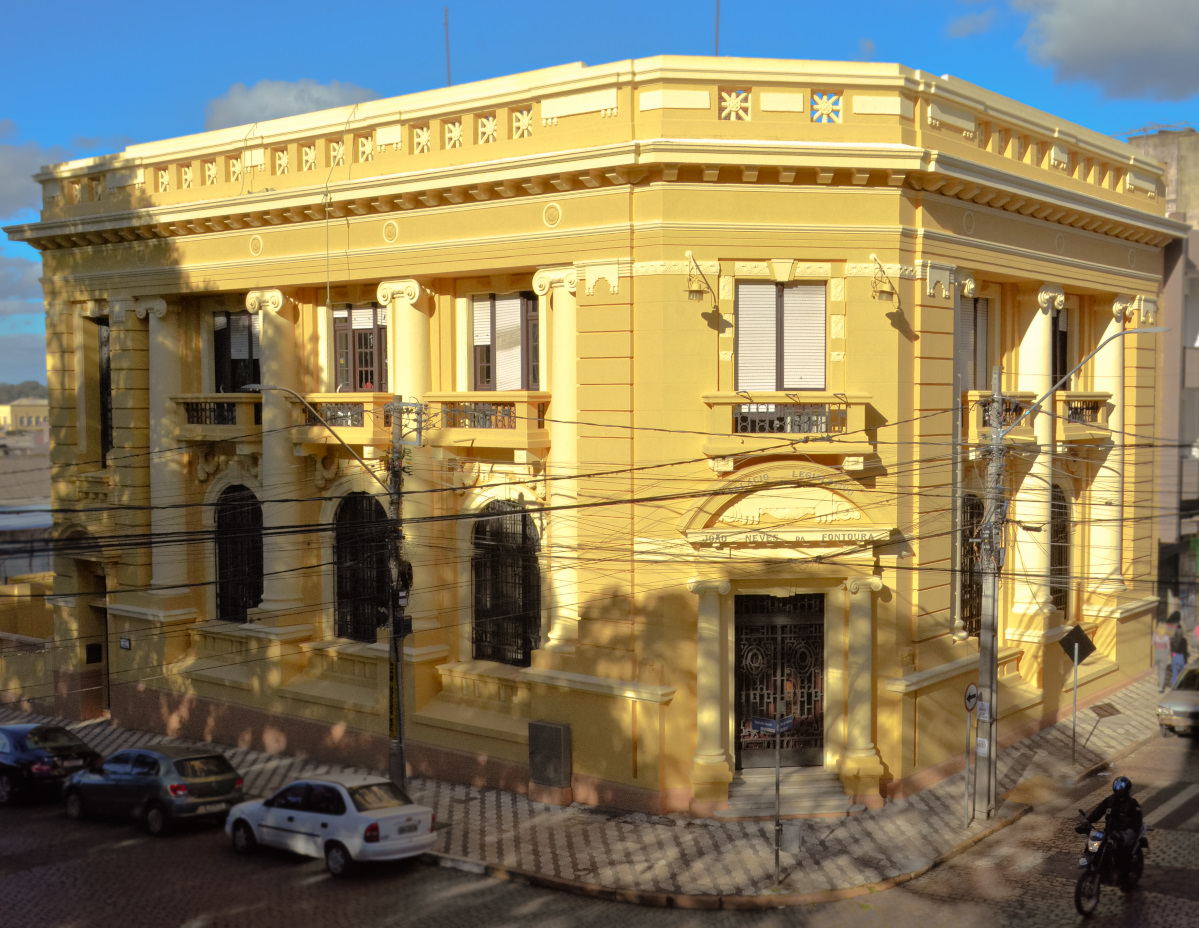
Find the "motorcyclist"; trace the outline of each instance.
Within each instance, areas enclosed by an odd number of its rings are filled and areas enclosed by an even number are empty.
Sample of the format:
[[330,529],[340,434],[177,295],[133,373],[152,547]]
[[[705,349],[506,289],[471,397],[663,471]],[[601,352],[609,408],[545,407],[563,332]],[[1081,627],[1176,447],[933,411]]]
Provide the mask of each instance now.
[[1113,794],[1100,802],[1087,817],[1087,821],[1075,829],[1080,834],[1086,834],[1092,824],[1101,817],[1106,816],[1106,830],[1115,842],[1116,860],[1121,872],[1126,872],[1134,849],[1142,830],[1143,814],[1139,803],[1131,797],[1132,783],[1127,776],[1118,776],[1112,783]]

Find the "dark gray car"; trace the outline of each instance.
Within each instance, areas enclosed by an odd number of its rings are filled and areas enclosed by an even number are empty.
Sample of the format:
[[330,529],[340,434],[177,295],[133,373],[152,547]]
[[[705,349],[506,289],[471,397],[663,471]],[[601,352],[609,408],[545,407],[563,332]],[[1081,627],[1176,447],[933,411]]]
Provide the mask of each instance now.
[[63,790],[67,816],[79,820],[91,814],[132,818],[143,822],[151,835],[165,835],[177,821],[193,819],[206,819],[221,823],[230,808],[244,799],[242,777],[223,755],[210,749],[169,744],[159,744],[115,753],[101,764],[71,776]]
[[1199,725],[1199,662],[1189,665],[1184,669],[1173,687],[1162,695],[1157,706],[1157,715],[1162,734],[1194,734]]

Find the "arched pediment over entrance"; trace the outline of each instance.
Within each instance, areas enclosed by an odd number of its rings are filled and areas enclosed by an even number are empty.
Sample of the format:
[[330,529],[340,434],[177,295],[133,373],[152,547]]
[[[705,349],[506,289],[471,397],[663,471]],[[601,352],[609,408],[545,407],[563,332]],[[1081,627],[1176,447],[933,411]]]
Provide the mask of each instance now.
[[895,530],[893,504],[877,492],[863,488],[856,480],[834,469],[810,463],[778,462],[754,467],[731,476],[682,519],[679,528],[688,542],[695,548],[783,548],[791,552],[800,549],[812,556],[891,542]]

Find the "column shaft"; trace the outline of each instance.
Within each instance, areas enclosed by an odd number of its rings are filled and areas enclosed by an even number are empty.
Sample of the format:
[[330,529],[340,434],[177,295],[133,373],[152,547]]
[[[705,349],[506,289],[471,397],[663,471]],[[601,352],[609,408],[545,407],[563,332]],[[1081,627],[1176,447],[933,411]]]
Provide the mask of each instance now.
[[[577,357],[577,295],[565,286],[557,286],[547,294],[552,312],[550,370],[550,387],[552,395],[550,410],[550,500],[553,507],[576,505],[578,498],[578,445],[578,385],[574,361]],[[553,553],[552,558],[553,609],[548,648],[552,650],[572,650],[578,637],[579,589],[577,516],[568,509],[552,520]]]
[[[1104,458],[1099,462],[1089,493],[1090,516],[1089,563],[1088,574],[1098,592],[1119,592],[1126,588],[1122,574],[1123,451],[1124,403],[1124,339],[1117,339],[1103,348],[1095,360],[1095,390],[1111,393],[1111,410],[1108,423],[1111,433],[1111,443]],[[1101,339],[1108,338],[1123,330],[1124,307],[1118,300]]]
[[152,532],[156,540],[152,547],[152,582],[155,589],[161,591],[181,587],[186,583],[187,548],[183,543],[186,529],[184,503],[186,491],[186,456],[176,452],[175,431],[175,407],[170,398],[180,393],[182,369],[177,357],[181,340],[179,311],[165,311],[161,314],[149,312],[149,380],[152,387],[149,396],[149,468]]

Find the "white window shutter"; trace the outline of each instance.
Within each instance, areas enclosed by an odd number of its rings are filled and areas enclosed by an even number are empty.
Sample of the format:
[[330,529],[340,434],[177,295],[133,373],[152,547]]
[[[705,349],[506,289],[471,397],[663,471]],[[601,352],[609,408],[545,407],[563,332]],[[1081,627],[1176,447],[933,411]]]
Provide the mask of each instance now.
[[481,345],[490,346],[492,341],[491,322],[491,300],[489,295],[475,295],[472,300],[473,345],[477,346]]
[[737,285],[736,304],[736,358],[735,363],[736,389],[740,391],[776,391],[777,316],[776,285],[770,282],[744,282]]
[[961,302],[958,318],[958,332],[957,355],[963,391],[976,389],[977,374],[976,359],[975,299],[964,298]]
[[261,355],[260,351],[262,318],[261,313],[252,315],[251,332],[251,359],[259,359]]
[[803,284],[783,287],[782,314],[783,354],[783,389],[823,390],[825,386],[826,336],[825,284]]
[[251,357],[250,333],[251,329],[251,316],[242,312],[229,316],[230,342],[230,357],[234,360],[245,360]]
[[521,371],[521,311],[523,302],[520,296],[514,294],[505,296],[497,296],[495,302],[495,382],[497,391],[520,390],[522,382]]
[[351,321],[352,328],[356,330],[366,330],[373,329],[375,322],[374,306],[369,304],[364,306],[355,306],[352,308]]

